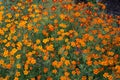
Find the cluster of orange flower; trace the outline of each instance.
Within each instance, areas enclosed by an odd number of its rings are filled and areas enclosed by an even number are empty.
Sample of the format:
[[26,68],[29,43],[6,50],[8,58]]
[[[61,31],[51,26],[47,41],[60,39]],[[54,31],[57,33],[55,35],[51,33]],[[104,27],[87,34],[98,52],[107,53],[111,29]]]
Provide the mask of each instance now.
[[74,4],[72,0],[41,0],[43,1],[35,0],[7,0],[10,2],[0,2],[0,80],[56,80],[60,79],[61,80],[103,80],[105,79],[112,80],[120,79],[120,48],[120,27],[118,27],[120,24],[120,16],[113,17],[113,16],[104,13],[105,5],[99,3],[95,5],[89,2],[86,4],[82,3]]

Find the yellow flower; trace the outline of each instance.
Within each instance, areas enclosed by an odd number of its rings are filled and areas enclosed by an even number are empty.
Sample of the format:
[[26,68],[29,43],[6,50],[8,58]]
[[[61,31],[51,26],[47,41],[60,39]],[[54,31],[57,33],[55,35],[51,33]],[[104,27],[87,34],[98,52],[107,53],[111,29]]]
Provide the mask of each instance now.
[[37,39],[36,42],[36,44],[40,44],[41,40],[40,42],[40,39]]
[[39,31],[39,29],[38,28],[34,28],[34,33],[38,33]]
[[15,74],[18,78],[20,76],[20,72],[16,71],[16,74]]
[[19,27],[25,27],[25,26],[27,22],[25,21],[20,21],[19,23]]
[[45,38],[47,39],[43,39],[43,43],[46,44],[48,41],[49,43],[49,38]]
[[58,23],[58,20],[56,19],[55,18],[54,23]]
[[31,60],[31,64],[35,64],[36,62],[36,61],[33,57]]
[[68,42],[70,40],[67,38],[66,37],[65,42]]
[[15,56],[17,57],[15,58],[20,59],[21,55],[19,54]]
[[26,21],[28,20],[28,16],[22,16],[22,19]]
[[50,51],[54,51],[54,48],[52,44],[48,46],[46,46],[46,50]]
[[104,78],[107,78],[109,75],[109,73],[105,72],[103,75]]
[[33,21],[34,22],[38,22],[39,19],[38,18],[34,18]]
[[0,9],[1,11],[4,10],[4,6],[0,6]]
[[67,56],[68,55],[68,51],[64,51],[64,55]]
[[63,40],[63,38],[64,37],[60,36],[58,38],[59,41]]
[[9,18],[12,18],[12,14],[10,13],[9,13],[5,15]]
[[30,17],[34,18],[35,16],[35,14],[30,14]]
[[68,46],[67,44],[66,49],[68,49],[69,51],[70,48],[69,44]]
[[17,51],[16,47],[15,49],[14,47],[10,52],[11,55],[14,55]]
[[62,23],[60,23],[59,26],[63,28],[66,28],[68,26],[66,24]]
[[60,17],[62,20],[65,19],[66,15],[64,14],[60,14]]
[[22,47],[22,42],[17,42],[17,44],[15,44],[19,47]]
[[10,54],[8,54],[8,50],[5,50],[3,54],[4,57],[6,57]]
[[52,41],[54,41],[54,38],[52,37],[49,39]]
[[17,40],[17,36],[13,36],[12,38],[14,42],[15,41]]
[[22,7],[21,5],[21,9],[25,9],[25,8],[24,4]]
[[1,42],[6,43],[7,41],[7,39],[5,39]]
[[20,16],[19,15],[18,13],[16,14],[15,15],[16,18]]
[[32,24],[28,24],[27,27],[28,30],[31,31],[33,29]]
[[75,75],[76,73],[76,71],[72,71],[72,75]]
[[2,3],[2,1],[0,1],[0,6]]
[[0,60],[0,64],[3,65],[4,64],[4,60]]
[[1,11],[0,12],[0,22],[1,22],[3,18],[3,13],[5,12]]
[[17,3],[17,7],[18,5],[19,7],[23,5],[21,3]]
[[22,65],[18,64],[17,63],[16,68],[20,69],[22,67],[20,66]]
[[23,71],[24,75],[28,75],[29,71],[27,70],[25,70]]
[[76,46],[75,42],[71,42],[71,46],[74,47]]
[[7,47],[8,47],[12,44],[9,42],[8,42],[4,45]]
[[4,31],[0,28],[0,35],[4,35]]

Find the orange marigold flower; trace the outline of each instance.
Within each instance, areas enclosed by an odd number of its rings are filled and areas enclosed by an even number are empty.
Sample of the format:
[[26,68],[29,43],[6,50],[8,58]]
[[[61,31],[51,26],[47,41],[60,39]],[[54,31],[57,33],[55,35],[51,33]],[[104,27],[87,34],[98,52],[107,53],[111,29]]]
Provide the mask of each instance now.
[[103,77],[107,78],[109,75],[106,71],[103,75]]
[[53,78],[49,76],[48,78],[47,76],[47,80],[53,80]]
[[110,56],[113,56],[114,54],[114,52],[110,51],[106,53]]
[[66,80],[66,77],[65,76],[61,76],[60,79],[61,80]]
[[43,60],[47,61],[45,60],[48,60],[49,57],[48,56],[44,56],[43,59]]
[[82,76],[82,79],[80,80],[87,80],[87,77],[86,76]]
[[4,35],[4,31],[0,28],[0,35]]
[[65,19],[66,15],[64,14],[60,14],[60,17],[63,21]]
[[72,71],[72,75],[75,75],[76,73],[76,71]]
[[101,49],[99,45],[96,45],[95,48],[97,51],[100,51]]
[[36,62],[36,61],[33,57],[31,60],[31,64],[35,64]]
[[57,70],[55,69],[51,71],[53,72],[52,73],[56,74],[57,72]]
[[49,14],[47,13],[49,12],[45,11],[44,10],[43,15],[47,16]]
[[65,60],[65,62],[64,62],[66,66],[70,65],[70,61],[69,60]]
[[67,10],[71,10],[73,8],[72,4],[68,4],[67,6]]
[[100,73],[99,72],[99,69],[93,69],[93,73],[96,74]]
[[75,17],[79,17],[80,16],[80,12],[76,12],[74,13]]
[[6,67],[7,69],[11,69],[12,67],[12,65],[11,64],[7,64]]
[[89,36],[89,40],[92,41],[94,40],[94,37],[93,36]]
[[45,67],[43,71],[45,72],[43,73],[47,73],[48,72],[48,68]]
[[48,46],[46,46],[46,50],[50,51],[54,51],[54,48],[52,44]]
[[20,76],[20,72],[16,71],[16,74],[15,74],[18,78]]
[[51,9],[53,11],[55,11],[57,9],[56,6],[52,6]]
[[52,0],[53,2],[57,2],[57,0]]
[[76,61],[74,61],[70,62],[74,65],[76,65]]
[[89,60],[85,63],[89,66],[93,65],[92,64],[92,61],[90,60]]
[[76,46],[75,42],[71,42],[71,46],[74,47]]
[[65,61],[65,57],[61,57],[60,61],[61,59],[61,61]]
[[31,80],[35,80],[35,78],[31,78]]
[[102,40],[102,44],[105,45],[107,45],[107,41],[106,40]]
[[54,26],[51,24],[48,25],[50,31],[54,31]]
[[70,74],[69,72],[65,72],[64,74],[67,78]]
[[19,80],[19,78],[17,77],[15,77],[14,80]]
[[37,80],[40,80],[41,79],[41,75],[38,75],[37,78]]

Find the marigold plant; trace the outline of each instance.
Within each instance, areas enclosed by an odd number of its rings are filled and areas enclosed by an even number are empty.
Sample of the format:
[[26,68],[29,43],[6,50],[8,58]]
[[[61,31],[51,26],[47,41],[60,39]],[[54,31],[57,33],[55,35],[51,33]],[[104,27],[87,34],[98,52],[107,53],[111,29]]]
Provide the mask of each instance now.
[[100,3],[94,4],[89,2],[85,4],[85,3],[74,4],[74,1],[70,0],[2,0],[0,3],[0,80],[115,80],[120,79],[120,26],[119,28],[120,22],[120,16],[112,16],[105,13],[105,5]]

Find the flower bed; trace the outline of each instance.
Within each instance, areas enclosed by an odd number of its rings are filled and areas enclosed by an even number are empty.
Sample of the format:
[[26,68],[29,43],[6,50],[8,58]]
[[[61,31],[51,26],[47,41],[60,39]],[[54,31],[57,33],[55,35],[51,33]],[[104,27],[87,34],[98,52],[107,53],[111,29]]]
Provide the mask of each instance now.
[[70,0],[31,0],[6,0],[6,2],[0,2],[0,80],[58,80],[104,80],[108,79],[109,80],[113,80],[120,79],[120,27],[117,26],[120,24],[120,16],[113,17],[109,15],[104,13],[105,5],[99,3],[95,5],[89,2],[87,4],[81,3],[76,5]]

